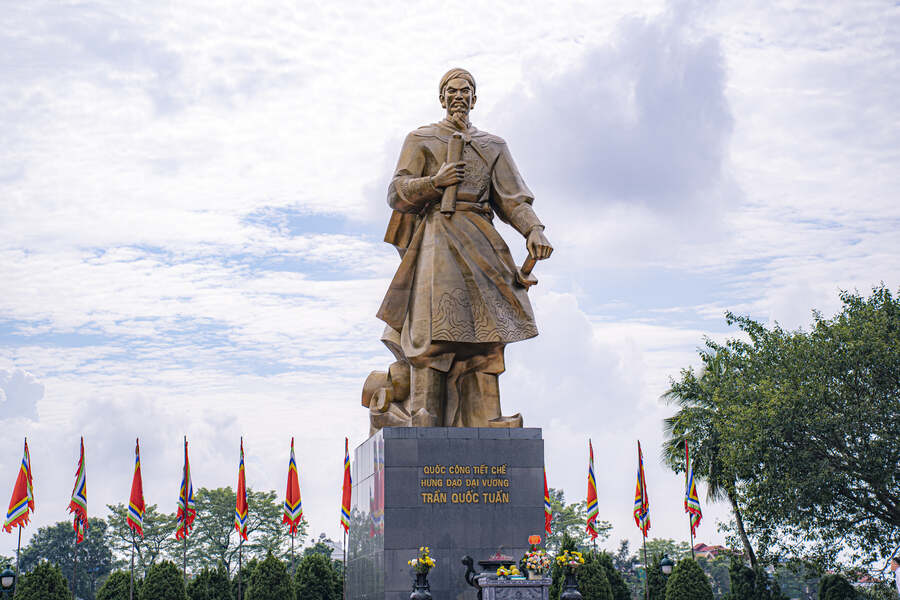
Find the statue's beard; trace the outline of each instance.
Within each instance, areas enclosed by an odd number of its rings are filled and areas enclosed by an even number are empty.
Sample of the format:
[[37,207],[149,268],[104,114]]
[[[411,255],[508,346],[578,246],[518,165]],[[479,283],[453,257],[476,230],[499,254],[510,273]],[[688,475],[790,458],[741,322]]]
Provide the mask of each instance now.
[[469,125],[468,112],[469,112],[467,108],[456,107],[458,108],[452,108],[449,112],[448,119],[456,125],[460,129],[467,129]]

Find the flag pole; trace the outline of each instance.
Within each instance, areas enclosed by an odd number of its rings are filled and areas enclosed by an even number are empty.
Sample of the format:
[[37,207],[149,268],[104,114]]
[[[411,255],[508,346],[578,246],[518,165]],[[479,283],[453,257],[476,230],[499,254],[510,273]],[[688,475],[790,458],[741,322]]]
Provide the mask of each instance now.
[[294,548],[295,534],[292,528],[291,530],[291,572],[292,578],[295,574]]
[[129,600],[134,600],[133,587],[134,589],[134,565],[135,543],[135,536],[133,528],[131,531],[132,535],[131,556],[130,579]]
[[649,574],[650,566],[647,561],[646,540],[646,535],[644,532],[643,538],[643,551],[645,570],[645,599],[649,600]]
[[344,534],[343,553],[342,576],[342,596],[344,600],[346,600],[347,596],[346,582],[347,562],[347,550],[348,532],[345,528]]
[[242,600],[242,550],[243,540],[241,535],[239,543],[239,559],[238,582],[238,593],[237,600]]
[[185,588],[187,587],[186,562],[187,541],[188,533],[188,483],[187,478],[188,474],[187,453],[187,440],[185,434],[184,438],[185,450],[185,461],[183,469],[183,481],[185,497],[183,524],[184,529],[183,544],[183,577]]
[[19,570],[19,563],[21,540],[21,533],[22,527],[21,524],[18,528],[18,538],[16,558],[16,584],[18,584]]
[[78,547],[78,533],[76,525],[75,538],[74,558],[73,573],[73,581],[72,590],[73,598],[77,597],[76,589],[77,587],[77,569]]

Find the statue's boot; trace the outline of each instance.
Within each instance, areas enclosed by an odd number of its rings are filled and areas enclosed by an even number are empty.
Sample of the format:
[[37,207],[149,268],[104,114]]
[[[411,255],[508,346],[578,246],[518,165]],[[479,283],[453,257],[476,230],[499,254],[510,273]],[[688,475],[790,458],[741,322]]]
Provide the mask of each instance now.
[[427,367],[418,367],[412,366],[410,374],[410,392],[409,411],[411,415],[412,426],[419,427],[431,427],[444,425],[437,420],[444,400],[446,373]]

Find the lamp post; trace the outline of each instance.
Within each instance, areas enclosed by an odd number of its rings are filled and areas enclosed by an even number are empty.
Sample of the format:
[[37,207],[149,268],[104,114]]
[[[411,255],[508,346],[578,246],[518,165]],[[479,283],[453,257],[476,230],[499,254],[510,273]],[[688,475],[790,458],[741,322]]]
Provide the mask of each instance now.
[[664,554],[663,558],[660,561],[660,568],[663,574],[667,577],[671,574],[675,563],[668,555],[669,554]]
[[16,574],[7,566],[0,574],[0,593],[4,599],[12,599],[14,594],[16,583]]

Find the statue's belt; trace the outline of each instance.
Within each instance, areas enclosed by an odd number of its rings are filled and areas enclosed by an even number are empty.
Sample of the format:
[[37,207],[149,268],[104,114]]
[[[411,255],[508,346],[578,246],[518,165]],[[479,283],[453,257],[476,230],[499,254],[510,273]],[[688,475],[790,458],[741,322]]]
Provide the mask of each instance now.
[[[494,212],[488,202],[479,202],[457,201],[455,207],[455,211],[464,211],[480,213],[492,217]],[[428,206],[427,211],[432,212],[440,211],[440,203],[433,203]]]

